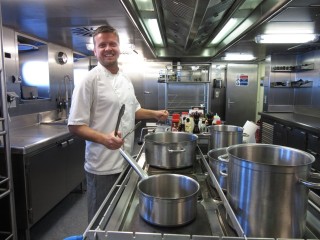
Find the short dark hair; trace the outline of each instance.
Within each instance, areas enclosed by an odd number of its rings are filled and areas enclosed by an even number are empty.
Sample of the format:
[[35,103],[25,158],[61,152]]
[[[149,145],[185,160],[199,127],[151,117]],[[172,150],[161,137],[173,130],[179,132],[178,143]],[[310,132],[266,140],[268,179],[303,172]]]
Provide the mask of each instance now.
[[119,40],[120,42],[119,35],[116,29],[109,25],[104,25],[102,26],[101,26],[94,30],[92,37],[93,37],[93,42],[95,42],[94,40],[95,36],[101,33],[112,33],[116,35],[119,43]]

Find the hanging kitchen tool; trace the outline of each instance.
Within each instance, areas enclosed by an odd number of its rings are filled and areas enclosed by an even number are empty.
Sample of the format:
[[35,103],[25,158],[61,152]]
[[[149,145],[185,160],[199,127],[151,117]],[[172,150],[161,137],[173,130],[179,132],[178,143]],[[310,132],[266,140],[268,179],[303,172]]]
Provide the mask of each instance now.
[[159,226],[180,226],[185,225],[194,220],[197,214],[197,198],[200,190],[200,186],[198,182],[190,177],[184,175],[174,174],[160,174],[149,176],[128,153],[121,149],[120,150],[121,154],[139,175],[142,179],[138,183],[137,188],[139,195],[139,215],[148,223]]
[[132,129],[122,138],[123,140],[129,135],[133,132],[141,125],[141,121],[139,121],[134,127],[133,129]]
[[118,131],[122,116],[123,116],[125,109],[125,104],[123,104],[120,109],[118,116],[115,130],[114,135],[116,136],[118,135]]

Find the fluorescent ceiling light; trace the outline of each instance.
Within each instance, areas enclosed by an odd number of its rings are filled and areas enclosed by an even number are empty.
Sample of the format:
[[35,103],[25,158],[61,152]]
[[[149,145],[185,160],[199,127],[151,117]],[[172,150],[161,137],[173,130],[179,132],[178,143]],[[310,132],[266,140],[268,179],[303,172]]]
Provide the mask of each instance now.
[[244,61],[248,61],[256,59],[256,57],[255,57],[251,54],[234,53],[226,53],[225,57],[220,58],[223,60],[227,60]]
[[228,34],[229,34],[240,21],[242,19],[231,18],[221,30],[212,41],[211,44],[213,45],[217,44]]
[[135,2],[137,6],[140,11],[154,11],[154,7],[152,1],[153,0],[135,0]]
[[144,22],[149,33],[150,34],[154,44],[157,45],[163,46],[162,38],[161,35],[157,19],[144,19]]
[[264,35],[259,35],[255,37],[255,42],[258,43],[304,43],[308,42],[315,41],[319,38],[318,37],[316,34],[266,34]]

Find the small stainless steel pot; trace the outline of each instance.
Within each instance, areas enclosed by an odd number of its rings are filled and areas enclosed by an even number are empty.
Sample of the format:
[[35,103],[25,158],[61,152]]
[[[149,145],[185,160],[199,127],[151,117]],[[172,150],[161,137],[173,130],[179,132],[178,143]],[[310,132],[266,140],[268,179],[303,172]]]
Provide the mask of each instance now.
[[142,179],[138,183],[137,187],[139,194],[139,214],[148,223],[159,226],[171,226],[169,227],[185,225],[194,220],[197,214],[197,198],[200,190],[200,186],[198,182],[190,177],[177,174],[161,174],[149,176],[147,174],[128,153],[121,149],[120,148],[120,153],[135,170]]
[[193,165],[195,159],[195,150],[197,146],[197,141],[198,137],[194,134],[182,132],[160,132],[156,133],[145,135],[145,152],[146,160],[149,165],[161,168],[168,169],[175,169],[189,167]]

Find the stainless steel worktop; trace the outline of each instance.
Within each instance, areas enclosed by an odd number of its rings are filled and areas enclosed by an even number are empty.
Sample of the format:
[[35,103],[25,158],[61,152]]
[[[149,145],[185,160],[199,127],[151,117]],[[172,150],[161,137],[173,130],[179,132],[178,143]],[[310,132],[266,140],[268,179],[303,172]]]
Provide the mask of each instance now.
[[[197,206],[198,210],[196,219],[188,225],[177,227],[160,227],[151,225],[147,223],[140,217],[137,209],[138,204],[138,196],[136,186],[139,180],[139,176],[129,167],[122,173],[83,235],[86,239],[99,240],[133,239],[138,240],[152,239],[161,240],[169,240],[182,239],[187,240],[191,239],[195,240],[214,239],[233,239],[242,240],[248,238],[245,236],[239,236],[228,220],[225,206],[216,190],[210,184],[210,178],[203,167],[198,157],[191,173],[197,180],[201,187],[201,192],[199,196]],[[316,239],[319,235],[319,210],[318,206],[320,198],[313,194],[312,197],[315,197],[317,204],[309,201],[310,206],[308,207],[307,222],[307,227],[304,239]],[[138,162],[140,166],[144,166],[145,171],[149,174],[160,174],[145,163],[145,157],[143,153]],[[188,170],[176,170],[172,173],[188,174]],[[274,240],[274,238],[264,238],[270,240]]]
[[35,125],[19,128],[11,130],[9,134],[10,138],[11,149],[12,153],[23,154],[27,154],[31,152],[35,151],[44,147],[51,144],[58,143],[71,135],[68,130],[67,125],[41,124],[35,124]]
[[263,117],[269,118],[269,119],[281,121],[288,124],[293,125],[296,127],[299,127],[303,129],[317,133],[320,133],[320,118],[301,114],[293,113],[284,113],[264,112],[260,112],[259,114]]

